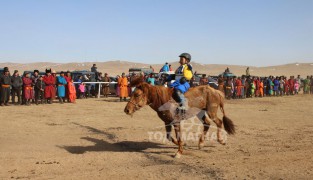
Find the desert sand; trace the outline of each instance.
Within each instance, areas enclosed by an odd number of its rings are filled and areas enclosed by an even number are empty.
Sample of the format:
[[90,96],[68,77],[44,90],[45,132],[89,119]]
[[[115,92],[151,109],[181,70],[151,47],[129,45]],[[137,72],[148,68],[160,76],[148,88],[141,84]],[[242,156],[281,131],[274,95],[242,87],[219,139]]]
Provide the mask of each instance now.
[[[57,71],[64,71],[71,70],[69,71],[80,70],[90,70],[91,66],[96,63],[99,71],[105,73],[109,73],[110,76],[114,76],[119,75],[123,72],[128,73],[128,68],[148,68],[152,65],[157,73],[165,63],[165,61],[156,62],[159,64],[146,64],[124,61],[117,61],[96,62],[74,63],[51,63],[47,62],[20,64],[22,63],[0,63],[0,68],[6,67],[10,67],[10,71],[18,70],[22,72],[26,70],[32,70],[37,69],[43,71],[47,68],[51,68]],[[273,66],[266,66],[260,63],[260,67],[250,66],[250,74],[256,76],[267,76],[271,75],[275,76],[279,76],[283,75],[288,77],[300,75],[305,78],[308,75],[313,75],[313,62],[311,63],[296,63]],[[248,66],[212,64],[205,64],[197,63],[197,61],[192,61],[193,69],[199,73],[203,73],[216,76],[223,72],[228,66],[231,72],[238,76],[240,76],[246,73],[246,69]],[[174,70],[179,66],[178,60],[168,61],[172,66]]]
[[[191,139],[187,141],[184,154],[180,159],[172,158],[177,149],[175,145],[156,136],[150,137],[149,132],[160,132],[165,134],[163,124],[154,111],[148,106],[135,113],[133,117],[128,116],[123,112],[126,102],[118,102],[116,97],[94,99],[96,98],[78,100],[76,104],[67,104],[61,105],[57,103],[51,105],[13,106],[0,108],[1,119],[0,134],[0,179],[159,179],[278,179],[312,179],[313,171],[313,107],[313,95],[298,95],[296,96],[246,99],[242,100],[227,100],[225,106],[225,111],[236,125],[237,133],[232,136],[227,136],[227,145],[221,145],[212,139],[207,139],[205,148],[198,151],[197,142]],[[215,133],[216,129],[212,125],[209,134]],[[197,129],[191,128],[192,133]]]

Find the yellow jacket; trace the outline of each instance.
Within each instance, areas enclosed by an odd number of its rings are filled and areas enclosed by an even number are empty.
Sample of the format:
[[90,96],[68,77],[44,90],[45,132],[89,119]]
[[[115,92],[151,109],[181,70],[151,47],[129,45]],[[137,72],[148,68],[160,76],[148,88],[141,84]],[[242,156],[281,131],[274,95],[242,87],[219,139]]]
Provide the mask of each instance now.
[[193,76],[192,70],[189,69],[188,65],[184,64],[186,65],[183,65],[183,75],[188,81],[191,80],[191,79]]

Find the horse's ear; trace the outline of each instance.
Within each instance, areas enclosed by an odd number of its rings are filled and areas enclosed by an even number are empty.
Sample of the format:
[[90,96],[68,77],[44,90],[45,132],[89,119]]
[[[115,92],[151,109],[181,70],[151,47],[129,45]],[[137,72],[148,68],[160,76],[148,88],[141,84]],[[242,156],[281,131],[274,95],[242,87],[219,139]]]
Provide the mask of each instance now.
[[142,78],[139,77],[134,79],[130,82],[130,86],[133,87],[137,87],[138,88],[141,84],[142,83],[144,82]]

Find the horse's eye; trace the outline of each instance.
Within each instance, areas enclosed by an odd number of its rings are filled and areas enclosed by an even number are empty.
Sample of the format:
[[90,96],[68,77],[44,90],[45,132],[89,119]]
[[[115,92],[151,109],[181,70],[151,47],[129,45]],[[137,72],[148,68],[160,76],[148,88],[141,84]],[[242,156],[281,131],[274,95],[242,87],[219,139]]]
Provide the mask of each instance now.
[[139,94],[135,94],[135,97],[139,97],[141,95]]

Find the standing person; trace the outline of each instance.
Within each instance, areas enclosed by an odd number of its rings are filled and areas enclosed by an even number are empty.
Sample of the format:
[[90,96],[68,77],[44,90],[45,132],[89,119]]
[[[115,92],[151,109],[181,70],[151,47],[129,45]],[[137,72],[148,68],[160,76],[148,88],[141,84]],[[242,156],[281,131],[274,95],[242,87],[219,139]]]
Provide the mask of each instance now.
[[62,105],[65,101],[65,86],[67,83],[66,79],[64,77],[64,73],[63,71],[59,74],[61,75],[57,77],[57,83],[58,87],[57,89],[59,101]]
[[236,98],[242,98],[241,94],[243,93],[241,93],[242,87],[242,82],[240,76],[239,76],[235,82],[236,94]]
[[274,89],[273,87],[274,95],[274,96],[278,96],[279,94],[279,83],[280,85],[279,81],[279,77],[277,76],[274,80],[273,84],[274,82]]
[[264,88],[263,87],[264,96],[267,96],[268,94],[268,77],[265,77],[263,80],[263,86]]
[[199,85],[208,85],[208,79],[206,78],[206,74],[203,74],[201,79],[200,80]]
[[297,80],[299,84],[299,88],[298,93],[301,91],[301,87],[302,83],[300,75],[298,75],[296,79]]
[[251,93],[251,97],[254,97],[255,96],[255,92],[256,86],[255,81],[252,79],[250,83],[251,92],[249,93]]
[[230,77],[227,77],[226,83],[225,86],[226,90],[225,88],[225,95],[227,99],[231,99],[232,89],[232,82]]
[[69,83],[68,81],[68,86],[69,98],[69,102],[74,103],[76,103],[76,88],[73,82],[73,81],[72,79]]
[[155,84],[155,77],[154,79],[152,72],[147,79],[148,80],[146,80],[148,84],[150,84],[154,86]]
[[24,94],[23,92],[24,96],[25,102],[28,107],[30,104],[30,102],[33,98],[34,97],[33,82],[31,78],[31,73],[26,73],[22,80],[23,80],[24,87],[23,88]]
[[[118,84],[119,83],[115,84],[116,90],[116,96],[119,97],[120,95],[120,88]],[[118,74],[116,77],[117,83],[118,81],[118,80],[120,77]],[[145,77],[141,76],[143,80],[143,78]]]
[[111,81],[111,80],[109,76],[108,77],[108,73],[105,73],[104,77],[102,78],[102,82],[105,82],[105,85],[104,83],[102,88],[104,97],[107,98],[110,92],[110,86],[109,88]]
[[128,85],[127,76],[126,78],[125,73],[122,73],[122,78],[121,76],[118,80],[118,85],[120,89],[120,100],[122,103],[123,98],[125,102],[126,100],[126,99],[128,96]]
[[255,91],[255,97],[260,97],[260,82],[259,77],[254,77],[254,82],[256,87],[254,88],[256,88]]
[[[33,87],[34,87],[36,83],[39,78],[39,70],[34,70],[33,75],[31,77],[33,83]],[[35,94],[35,88],[33,88],[33,92],[34,90],[33,94]],[[34,102],[34,97],[32,100],[33,104]]]
[[70,102],[69,95],[69,90],[68,83],[71,82],[72,82],[71,72],[69,71],[67,71],[64,77],[67,83],[65,86],[65,91],[67,102]]
[[298,80],[295,80],[294,88],[295,94],[298,94],[300,85],[299,84]]
[[303,92],[305,94],[309,94],[310,86],[310,78],[308,75],[307,77],[304,81],[304,85]]
[[56,94],[55,83],[56,85],[56,79],[51,73],[51,69],[46,69],[46,75],[43,79],[43,82],[44,80],[46,86],[45,87],[45,99],[46,99],[48,104],[52,104]]
[[44,84],[43,77],[41,76],[39,76],[39,78],[36,83],[35,86],[35,104],[38,105],[38,100],[42,101],[41,102],[41,104],[44,104],[45,97],[44,96],[45,82]]
[[264,88],[263,79],[261,79],[258,77],[260,84],[259,88],[260,96],[260,97],[264,97],[264,90],[263,92]]
[[10,72],[9,72],[8,68],[4,70],[4,74],[2,75],[0,79],[1,91],[0,106],[9,106],[8,101],[9,103],[10,93],[10,87],[12,83],[11,82]]
[[247,67],[246,72],[246,76],[250,76],[249,67]]
[[292,76],[291,75],[289,81],[288,79],[289,85],[289,87],[290,95],[294,95],[294,77]]
[[[21,105],[21,94],[23,83],[22,79],[19,74],[18,70],[15,70],[13,76],[11,78],[12,87],[11,91],[12,97],[12,104],[19,105]],[[15,96],[17,96],[18,100],[17,104],[15,104]]]
[[85,83],[81,82],[83,83],[79,84],[78,93],[79,94],[78,97],[81,98],[86,98],[86,90]]
[[92,64],[94,65],[91,67],[91,72],[94,72],[96,75],[98,72],[96,64]]
[[280,96],[282,96],[284,95],[284,91],[285,81],[283,79],[283,77],[280,77],[279,80],[279,90],[280,94],[279,92]]
[[289,82],[288,82],[286,77],[284,77],[284,91],[285,95],[289,95]]
[[171,64],[169,64],[169,71],[173,71]]
[[242,83],[241,88],[241,97],[243,98],[247,97],[245,95],[245,83],[246,79],[244,75],[243,75],[241,79],[241,85]]
[[273,88],[274,84],[272,80],[273,78],[271,75],[268,79],[268,95],[271,96],[273,95]]
[[161,72],[168,72],[169,70],[169,66],[167,62],[166,61],[165,66],[164,64],[160,71]]

